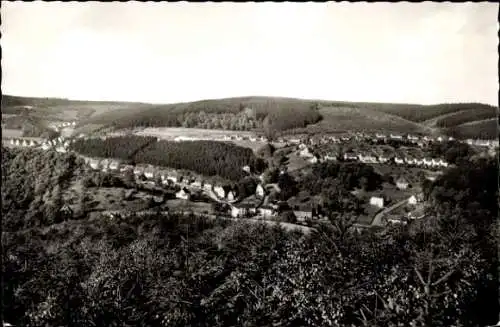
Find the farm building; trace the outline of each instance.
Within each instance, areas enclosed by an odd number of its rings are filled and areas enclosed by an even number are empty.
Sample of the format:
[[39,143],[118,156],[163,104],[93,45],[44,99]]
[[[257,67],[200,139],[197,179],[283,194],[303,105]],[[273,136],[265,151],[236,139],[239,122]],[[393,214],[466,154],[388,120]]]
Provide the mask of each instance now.
[[189,191],[189,190],[188,190],[184,188],[175,194],[176,198],[187,200],[189,200],[191,195]]
[[398,189],[403,190],[408,188],[409,186],[410,188],[410,184],[406,178],[402,177],[401,177],[396,181],[396,185]]
[[384,206],[384,199],[381,197],[376,197],[374,196],[370,198],[370,205],[376,206],[380,208],[383,208]]
[[260,197],[264,197],[265,193],[265,191],[264,187],[260,184],[258,186],[257,184],[255,195],[256,193],[256,196]]

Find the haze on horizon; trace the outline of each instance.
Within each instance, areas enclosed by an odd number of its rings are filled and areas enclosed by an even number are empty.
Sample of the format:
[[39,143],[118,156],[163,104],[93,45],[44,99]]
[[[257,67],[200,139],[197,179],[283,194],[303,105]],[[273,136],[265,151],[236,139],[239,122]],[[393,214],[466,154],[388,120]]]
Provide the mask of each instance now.
[[498,106],[498,3],[291,3],[156,3],[125,2],[50,3],[49,2],[2,2],[2,93],[7,94],[40,97],[55,97],[86,100],[106,100],[168,103],[218,98],[258,95],[348,101],[414,103],[427,104],[461,102],[480,102]]

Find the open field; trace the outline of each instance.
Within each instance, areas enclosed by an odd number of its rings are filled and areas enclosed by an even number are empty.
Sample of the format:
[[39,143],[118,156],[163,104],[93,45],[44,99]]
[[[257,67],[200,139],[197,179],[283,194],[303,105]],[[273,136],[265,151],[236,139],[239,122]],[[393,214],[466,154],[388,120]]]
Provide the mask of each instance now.
[[192,202],[187,200],[179,199],[178,199],[167,200],[166,204],[169,208],[170,210],[174,211],[179,210],[184,211],[191,211],[200,213],[204,213],[206,210],[209,214],[213,213],[212,206],[210,203],[204,202]]
[[152,136],[167,140],[171,140],[179,136],[191,137],[195,138],[220,139],[225,135],[232,136],[230,135],[252,136],[256,133],[245,131],[214,130],[208,129],[189,128],[165,127],[159,127],[157,128],[145,128],[135,133],[136,135],[147,136]]

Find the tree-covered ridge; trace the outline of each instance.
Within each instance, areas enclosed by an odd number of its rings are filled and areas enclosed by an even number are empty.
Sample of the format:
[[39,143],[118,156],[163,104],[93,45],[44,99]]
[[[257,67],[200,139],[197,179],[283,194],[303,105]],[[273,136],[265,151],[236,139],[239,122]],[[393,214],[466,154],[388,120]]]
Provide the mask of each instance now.
[[137,152],[153,143],[157,142],[157,137],[151,137],[135,136],[131,136],[109,137],[104,139],[98,138],[82,139],[78,139],[73,143],[71,145],[71,149],[79,153],[89,157],[112,158],[133,161]]
[[482,107],[478,107],[477,109],[471,109],[457,112],[453,114],[444,116],[436,121],[436,126],[442,128],[448,128],[456,126],[473,121],[477,121],[481,120],[494,118],[497,117],[498,112],[497,108],[490,106],[486,106]]
[[267,98],[256,100],[236,99],[207,100],[189,103],[158,106],[138,111],[132,111],[126,112],[114,111],[94,117],[86,122],[105,124],[118,128],[147,127],[186,127],[214,129],[243,130],[261,129],[267,126],[277,132],[300,127],[315,123],[321,119],[317,102]]
[[266,164],[264,160],[256,157],[251,149],[224,142],[208,141],[187,141],[183,142],[165,141],[157,141],[154,137],[124,136],[122,137],[114,137],[103,139],[97,139],[79,140],[71,145],[73,150],[84,155],[94,157],[116,158],[139,164],[148,164],[173,168],[189,170],[208,176],[219,176],[226,179],[237,181],[246,175],[242,168],[247,165],[254,171],[259,172],[265,168]]
[[2,221],[4,230],[13,230],[31,227],[47,225],[64,220],[60,212],[63,203],[62,194],[67,187],[70,180],[83,171],[83,163],[71,154],[61,154],[54,152],[47,152],[22,149],[14,149],[2,148]]
[[182,142],[160,141],[145,148],[137,153],[134,158],[135,162],[167,167],[190,170],[206,176],[219,176],[230,180],[237,181],[246,175],[242,168],[247,165],[254,171],[262,171],[265,167],[265,162],[261,159],[256,157],[251,149],[238,146],[230,143],[211,141],[190,141]]

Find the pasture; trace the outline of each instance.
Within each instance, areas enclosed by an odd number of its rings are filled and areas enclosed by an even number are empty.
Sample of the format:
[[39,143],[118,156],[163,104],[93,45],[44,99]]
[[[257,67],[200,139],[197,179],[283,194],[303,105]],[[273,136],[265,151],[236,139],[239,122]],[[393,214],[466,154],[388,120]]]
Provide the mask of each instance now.
[[172,140],[179,136],[207,139],[222,139],[224,135],[230,136],[234,136],[239,135],[248,137],[256,135],[254,132],[244,131],[219,130],[207,129],[192,128],[172,127],[159,127],[155,128],[149,127],[136,132],[135,131],[135,135],[146,136],[152,136],[167,140]]

